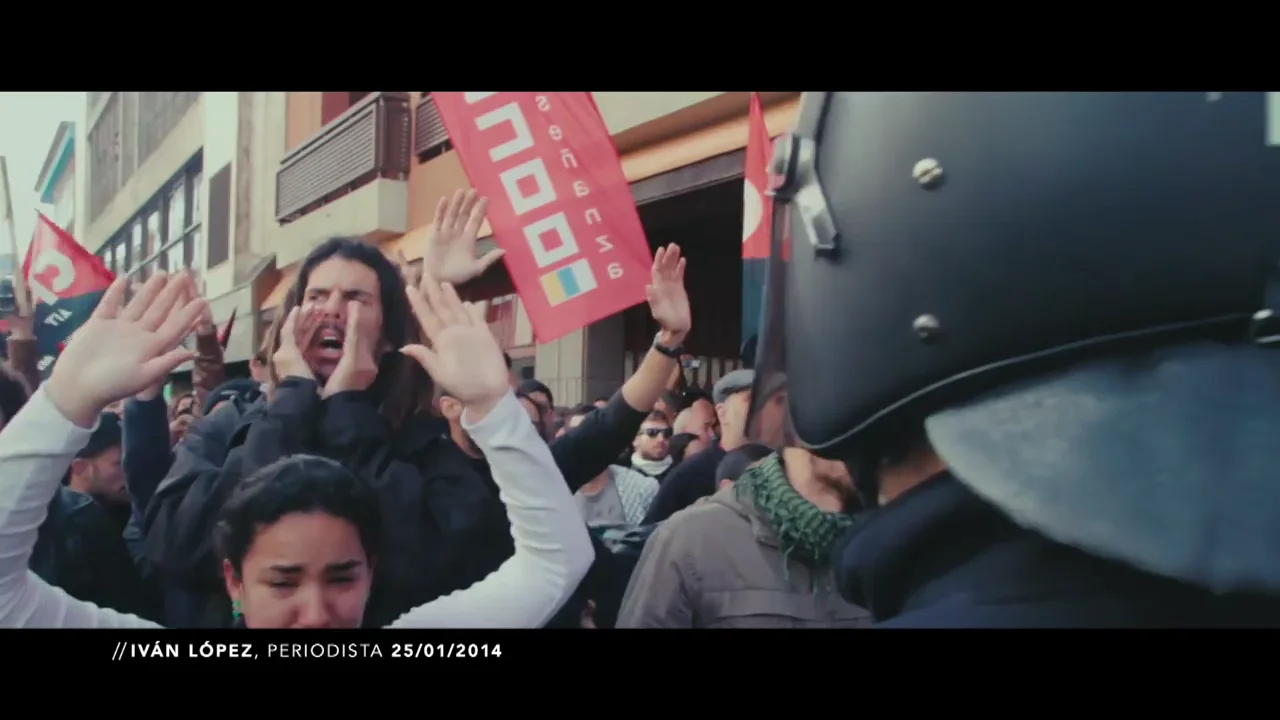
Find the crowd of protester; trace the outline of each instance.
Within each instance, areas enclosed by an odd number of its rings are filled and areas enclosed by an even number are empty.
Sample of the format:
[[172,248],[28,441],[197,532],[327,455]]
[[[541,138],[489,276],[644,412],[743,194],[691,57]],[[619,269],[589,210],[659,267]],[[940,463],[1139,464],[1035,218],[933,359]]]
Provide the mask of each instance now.
[[[669,600],[671,578],[656,578],[639,556],[657,525],[695,505],[732,509],[721,521],[771,522],[746,494],[733,491],[771,451],[744,439],[752,371],[729,372],[708,396],[689,385],[683,343],[693,321],[684,282],[685,260],[676,245],[657,250],[646,299],[660,332],[632,375],[615,394],[566,409],[538,379],[518,380],[481,316],[455,292],[497,258],[473,256],[485,203],[468,190],[441,201],[419,271],[358,239],[332,238],[310,252],[245,377],[229,377],[209,307],[188,275],[156,276],[143,283],[119,280],[68,343],[47,380],[38,371],[30,314],[13,318],[0,395],[0,624],[11,626],[319,627],[456,626],[604,628],[622,626],[845,624],[847,613],[823,618],[801,610],[813,601],[810,587],[793,607],[754,602],[745,588],[736,606],[702,616],[654,607]],[[794,571],[789,535],[744,540],[775,549],[771,582],[783,593],[809,576]],[[173,391],[171,372],[187,360],[192,362],[191,388]],[[689,595],[723,592],[712,583]],[[739,571],[731,562],[721,570],[721,579]]]
[[[685,259],[676,245],[656,250],[646,304],[660,332],[616,394],[565,407],[546,383],[517,379],[481,312],[457,293],[504,254],[475,255],[487,203],[468,190],[440,200],[418,269],[356,238],[330,238],[307,255],[245,378],[230,377],[206,302],[188,274],[117,280],[67,341],[50,373],[38,354],[29,297],[14,317],[0,380],[0,627],[283,627],[728,628],[1272,626],[1280,623],[1280,574],[1271,549],[1280,537],[1268,447],[1280,431],[1278,364],[1280,297],[1272,181],[1274,92],[825,93],[804,93],[792,131],[774,141],[760,325],[741,353],[753,362],[700,389],[689,385],[684,341],[696,319],[684,288]],[[173,371],[193,362],[190,389],[172,386]]]

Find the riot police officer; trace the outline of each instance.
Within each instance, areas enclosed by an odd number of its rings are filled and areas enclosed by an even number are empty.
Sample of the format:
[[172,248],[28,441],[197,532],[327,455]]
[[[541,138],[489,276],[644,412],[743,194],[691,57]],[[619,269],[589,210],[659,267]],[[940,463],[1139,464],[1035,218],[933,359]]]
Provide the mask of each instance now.
[[866,514],[832,551],[842,594],[887,626],[1087,626],[1280,624],[1280,466],[1280,328],[1280,102],[1262,92],[1102,93],[919,93],[805,93],[795,132],[777,140],[773,247],[757,361],[754,427],[760,438],[777,434],[779,404],[790,442],[850,465]]

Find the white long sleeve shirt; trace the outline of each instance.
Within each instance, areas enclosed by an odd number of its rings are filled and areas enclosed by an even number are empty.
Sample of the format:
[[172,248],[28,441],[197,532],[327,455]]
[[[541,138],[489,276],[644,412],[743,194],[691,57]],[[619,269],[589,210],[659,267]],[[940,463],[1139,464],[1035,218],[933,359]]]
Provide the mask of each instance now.
[[[550,452],[514,395],[509,392],[479,423],[463,425],[486,457],[513,526],[516,553],[484,580],[407,612],[389,627],[412,628],[538,628],[547,622],[572,594],[594,560],[594,550],[575,503]],[[86,444],[93,430],[78,427],[60,413],[40,388],[0,433],[0,628],[155,628],[159,626],[140,618],[78,600],[29,572],[28,565],[47,507],[77,451]]]

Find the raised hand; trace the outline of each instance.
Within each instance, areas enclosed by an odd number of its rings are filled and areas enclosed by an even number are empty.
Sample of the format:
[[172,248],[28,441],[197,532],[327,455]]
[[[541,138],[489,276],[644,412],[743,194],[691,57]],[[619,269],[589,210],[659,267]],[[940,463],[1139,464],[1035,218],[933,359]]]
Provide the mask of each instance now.
[[417,360],[433,379],[465,406],[469,422],[478,422],[509,390],[507,368],[500,348],[479,307],[470,303],[463,303],[450,283],[439,284],[426,277],[420,289],[406,288],[413,312],[431,348],[421,345],[410,345],[400,349],[404,354]]
[[15,313],[9,317],[9,327],[10,337],[14,339],[34,339],[34,303],[27,283],[23,282],[17,287],[18,283],[14,283],[15,299]]
[[420,284],[422,273],[421,267],[414,267],[401,250],[397,250],[396,253],[395,261],[405,285],[415,287]]
[[73,335],[61,354],[45,387],[48,397],[68,419],[83,427],[92,427],[104,407],[113,402],[131,396],[159,382],[195,354],[181,346],[182,339],[194,328],[206,304],[202,299],[190,299],[195,293],[187,274],[167,275],[155,275],[141,287],[133,299],[125,306],[126,278],[118,278],[104,294],[93,314]]
[[691,328],[691,311],[689,299],[684,284],[686,263],[677,244],[671,244],[663,248],[659,248],[655,254],[652,269],[651,284],[646,287],[646,296],[654,319],[667,335],[664,344],[679,345]]
[[438,203],[433,223],[428,232],[424,248],[424,268],[439,281],[459,285],[477,277],[503,257],[504,251],[496,248],[477,259],[475,255],[477,236],[484,220],[488,202],[487,198],[478,198],[475,190],[458,190],[450,197],[442,197]]
[[293,306],[280,329],[279,338],[280,345],[271,359],[278,379],[292,376],[310,379],[315,378],[303,354],[303,349],[309,347],[318,325],[320,313],[313,307]]
[[348,305],[346,330],[344,335],[343,354],[325,386],[323,396],[327,397],[339,392],[367,389],[376,379],[378,368],[374,352],[376,338],[363,337],[362,327],[359,321],[361,304],[352,300]]
[[[163,377],[158,382],[133,395],[136,400],[149,403],[162,395],[164,387],[168,381],[168,377]],[[182,291],[177,303],[182,306],[198,297],[194,282],[190,282]],[[212,314],[210,306],[206,302],[204,308],[197,322],[197,333],[203,332],[203,327],[206,322],[212,323]]]

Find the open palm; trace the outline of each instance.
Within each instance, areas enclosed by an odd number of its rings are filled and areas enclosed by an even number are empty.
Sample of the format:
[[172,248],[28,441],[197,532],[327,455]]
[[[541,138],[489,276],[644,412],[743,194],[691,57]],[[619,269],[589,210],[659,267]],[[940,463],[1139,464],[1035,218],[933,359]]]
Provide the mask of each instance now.
[[687,333],[691,326],[691,308],[684,282],[686,262],[678,245],[672,244],[656,251],[652,268],[651,284],[646,287],[646,295],[653,318],[663,330],[680,334]]
[[405,354],[416,359],[437,383],[466,406],[484,406],[501,398],[509,389],[507,369],[501,349],[486,322],[481,307],[461,301],[451,284],[438,284],[427,275],[417,291],[411,289],[408,293],[414,314],[431,346],[411,345],[401,349]]
[[475,190],[458,190],[450,197],[442,197],[438,203],[434,219],[426,238],[423,255],[425,268],[440,281],[460,285],[477,277],[503,257],[504,251],[497,249],[490,251],[480,258],[475,257],[477,237],[484,220],[488,202],[487,198],[479,198]]
[[87,419],[112,402],[131,396],[161,381],[179,365],[193,357],[193,353],[181,346],[182,340],[198,322],[206,306],[204,301],[195,297],[194,287],[188,274],[154,276],[142,286],[130,302],[123,303],[128,279],[118,278],[104,294],[93,314],[74,334],[60,356],[47,385],[53,400],[64,412],[76,413]]

